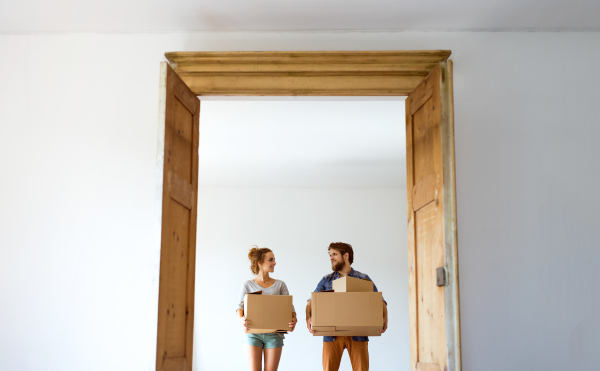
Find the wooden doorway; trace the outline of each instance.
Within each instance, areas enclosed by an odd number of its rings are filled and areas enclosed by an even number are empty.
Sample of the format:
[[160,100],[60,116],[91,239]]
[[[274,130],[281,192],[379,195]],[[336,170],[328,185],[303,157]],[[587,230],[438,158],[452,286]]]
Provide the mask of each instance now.
[[198,188],[198,143],[200,102],[195,96],[210,95],[264,96],[407,96],[406,107],[408,237],[411,371],[461,371],[454,153],[452,71],[450,51],[384,51],[382,52],[198,52],[166,53],[169,63],[161,63],[161,93],[160,97],[158,187],[161,196],[157,206],[160,210],[161,252],[156,370],[192,371],[195,262],[196,203]]

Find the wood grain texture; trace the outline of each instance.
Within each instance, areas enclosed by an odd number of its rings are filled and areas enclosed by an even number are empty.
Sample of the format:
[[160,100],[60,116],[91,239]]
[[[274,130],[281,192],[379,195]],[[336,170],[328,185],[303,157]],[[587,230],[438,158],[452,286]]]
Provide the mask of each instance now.
[[185,371],[188,369],[186,357],[180,357],[178,358],[169,358],[165,359],[165,360],[162,367],[162,371]]
[[440,210],[434,203],[430,203],[415,213],[416,238],[417,242],[417,298],[418,302],[417,325],[419,362],[431,363],[445,365],[446,349],[445,322],[445,301],[444,288],[437,286],[437,267],[442,266],[444,259],[442,241],[442,232],[440,228]]
[[[410,95],[405,102],[406,130],[406,154],[407,158],[406,162],[407,176],[407,207],[408,211],[407,220],[408,252],[408,282],[409,304],[409,326],[410,348],[410,355],[411,365],[415,365],[418,360],[418,353],[417,318],[417,306],[418,308],[417,295],[416,262],[416,247],[414,213],[413,198],[414,172],[413,160],[414,156],[413,145],[413,117],[410,108],[413,100]],[[416,370],[411,366],[411,371]]]
[[175,172],[169,171],[168,181],[168,185],[171,198],[178,202],[187,208],[192,211],[194,199],[194,194],[193,187],[190,182],[180,178]]
[[443,201],[444,180],[442,146],[442,94],[446,94],[442,89],[441,81],[442,77],[441,66],[437,65],[408,98],[406,102],[407,120],[407,187],[409,231],[409,303],[411,350],[411,369],[415,371],[418,364],[422,364],[422,369],[428,365],[436,365],[438,369],[447,371],[448,357],[446,333],[446,300],[445,287],[437,286],[436,269],[445,265],[445,252],[444,237],[445,233],[444,216],[445,205]]
[[193,340],[196,230],[198,175],[199,100],[166,63],[161,66],[161,101],[164,123],[159,123],[164,129],[161,235],[161,247],[156,370],[192,371]]
[[429,72],[438,62],[447,60],[451,51],[436,50],[434,51],[358,51],[336,52],[176,52],[165,54],[185,83],[198,95],[258,95],[281,96],[406,96],[415,89]]
[[419,371],[441,371],[440,366],[436,364],[431,364],[420,362],[418,362],[416,366],[416,370]]
[[418,110],[432,97],[434,85],[434,82],[426,78],[410,95],[414,98],[411,100],[410,113],[413,114]]
[[412,199],[413,197],[413,211],[417,211],[429,203],[435,200],[436,194],[436,174],[431,174],[423,179],[419,182],[413,186]]
[[443,185],[444,225],[445,267],[447,274],[447,284],[445,289],[446,297],[446,329],[448,360],[448,370],[462,370],[460,323],[458,257],[457,223],[456,204],[456,185],[454,139],[454,111],[453,88],[453,71],[452,60],[447,61],[440,63],[441,72],[442,110],[442,120],[441,131],[444,186]]

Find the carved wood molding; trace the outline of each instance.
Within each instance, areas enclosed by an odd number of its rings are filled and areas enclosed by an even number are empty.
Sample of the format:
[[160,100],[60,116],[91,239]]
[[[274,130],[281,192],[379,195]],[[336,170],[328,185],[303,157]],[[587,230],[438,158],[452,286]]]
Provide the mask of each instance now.
[[196,95],[278,96],[405,96],[414,90],[434,66],[440,62],[447,60],[451,52],[443,50],[431,51],[352,51],[264,52],[173,52],[164,54],[177,73]]

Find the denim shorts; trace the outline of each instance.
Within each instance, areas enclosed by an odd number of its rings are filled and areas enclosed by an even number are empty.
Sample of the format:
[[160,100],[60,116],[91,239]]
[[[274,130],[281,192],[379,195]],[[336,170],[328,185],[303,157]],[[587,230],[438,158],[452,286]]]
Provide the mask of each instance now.
[[244,334],[244,338],[243,343],[246,344],[267,349],[272,348],[278,348],[283,347],[283,338],[277,333],[250,334],[246,333],[248,334]]

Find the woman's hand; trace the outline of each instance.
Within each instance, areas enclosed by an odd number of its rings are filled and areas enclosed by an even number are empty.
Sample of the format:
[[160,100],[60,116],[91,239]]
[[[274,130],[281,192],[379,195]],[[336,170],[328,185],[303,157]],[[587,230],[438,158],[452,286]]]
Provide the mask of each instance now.
[[293,313],[293,315],[292,322],[289,323],[289,327],[291,328],[290,332],[293,332],[297,323],[297,318],[295,313]]
[[243,317],[239,317],[239,320],[242,325],[244,328],[244,332],[248,332],[249,330],[249,326],[248,328],[249,322],[246,318],[245,316],[241,316]]

